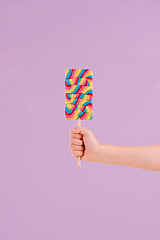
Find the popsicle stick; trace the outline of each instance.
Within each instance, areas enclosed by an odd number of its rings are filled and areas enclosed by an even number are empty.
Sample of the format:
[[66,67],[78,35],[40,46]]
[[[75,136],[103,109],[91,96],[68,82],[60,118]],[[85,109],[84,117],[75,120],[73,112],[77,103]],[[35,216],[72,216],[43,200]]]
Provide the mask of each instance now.
[[[78,159],[78,168],[81,168],[81,161],[79,156]],[[81,125],[81,122],[79,117],[78,122],[78,127],[82,126]]]

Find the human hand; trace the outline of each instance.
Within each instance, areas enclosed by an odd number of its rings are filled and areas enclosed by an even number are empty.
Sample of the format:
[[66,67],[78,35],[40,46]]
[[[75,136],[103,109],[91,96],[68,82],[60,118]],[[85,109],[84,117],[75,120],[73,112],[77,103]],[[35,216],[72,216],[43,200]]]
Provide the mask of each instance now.
[[71,141],[70,147],[72,151],[72,155],[77,158],[77,157],[81,156],[81,160],[90,161],[91,161],[95,162],[96,160],[97,154],[100,144],[96,139],[92,132],[89,130],[83,127],[76,127],[75,129],[71,130],[70,134],[71,134],[72,138],[71,136],[70,143]]

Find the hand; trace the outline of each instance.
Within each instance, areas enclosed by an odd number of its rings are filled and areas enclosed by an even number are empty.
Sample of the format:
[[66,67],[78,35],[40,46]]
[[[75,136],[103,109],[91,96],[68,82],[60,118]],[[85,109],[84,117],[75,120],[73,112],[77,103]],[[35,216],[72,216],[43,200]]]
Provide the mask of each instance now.
[[71,136],[70,143],[71,141],[70,147],[72,151],[72,155],[77,158],[79,155],[81,158],[81,160],[90,161],[96,161],[97,151],[98,153],[99,145],[100,145],[91,131],[83,127],[78,127],[70,131]]

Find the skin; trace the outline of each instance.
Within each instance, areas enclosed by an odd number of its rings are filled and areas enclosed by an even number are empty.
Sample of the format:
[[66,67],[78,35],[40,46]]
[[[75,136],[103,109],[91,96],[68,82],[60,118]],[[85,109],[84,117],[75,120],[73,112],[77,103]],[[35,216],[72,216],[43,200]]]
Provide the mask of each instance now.
[[149,170],[156,171],[160,171],[160,145],[142,146],[121,146],[102,144],[97,141],[93,133],[89,130],[83,127],[78,127],[70,131],[71,136],[70,143],[71,141],[70,147],[72,151],[72,155],[77,158],[79,155],[81,158],[81,160],[93,162],[96,162],[110,164],[127,166],[132,167]]

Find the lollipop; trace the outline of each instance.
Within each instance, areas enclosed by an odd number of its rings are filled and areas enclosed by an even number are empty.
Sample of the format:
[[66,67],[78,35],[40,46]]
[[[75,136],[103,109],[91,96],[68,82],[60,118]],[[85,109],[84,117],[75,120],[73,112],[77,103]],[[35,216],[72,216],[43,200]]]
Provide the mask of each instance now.
[[[91,120],[93,117],[92,113],[93,109],[93,100],[92,102],[93,94],[93,74],[91,70],[87,69],[66,69],[65,72],[65,115],[66,119],[71,120],[78,120],[78,126],[82,125],[81,124],[80,120]],[[78,157],[78,168],[80,168],[80,157]]]

